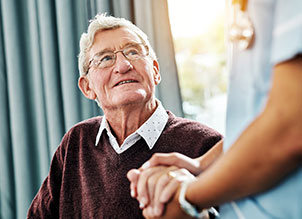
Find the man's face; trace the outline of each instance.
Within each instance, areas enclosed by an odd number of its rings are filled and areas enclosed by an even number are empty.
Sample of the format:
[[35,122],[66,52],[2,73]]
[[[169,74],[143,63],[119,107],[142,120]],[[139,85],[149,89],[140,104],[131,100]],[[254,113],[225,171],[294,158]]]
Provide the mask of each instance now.
[[[113,66],[101,69],[94,67],[90,68],[88,75],[86,76],[87,88],[90,94],[86,96],[81,86],[80,78],[79,85],[85,96],[91,99],[97,98],[103,110],[109,109],[120,108],[134,104],[140,103],[145,104],[154,98],[155,86],[159,83],[160,79],[158,68],[158,63],[147,56],[137,60],[130,61],[119,51],[116,55],[116,61]],[[132,31],[126,28],[119,28],[117,29],[101,31],[96,33],[94,42],[88,54],[88,59],[90,59],[100,52],[105,50],[116,51],[122,50],[127,45],[130,43],[142,43],[139,37]]]

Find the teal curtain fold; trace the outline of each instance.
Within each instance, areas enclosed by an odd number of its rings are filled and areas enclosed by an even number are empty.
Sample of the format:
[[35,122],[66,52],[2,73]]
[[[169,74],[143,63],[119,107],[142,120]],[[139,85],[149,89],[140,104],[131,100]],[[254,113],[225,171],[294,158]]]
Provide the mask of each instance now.
[[[13,173],[14,166],[12,158],[13,158],[13,153],[11,145],[12,145],[11,141],[10,124],[9,116],[10,116],[8,104],[7,76],[5,71],[6,67],[6,59],[4,55],[4,44],[2,22],[2,16],[0,16],[0,26],[1,24],[0,33],[0,95],[0,156],[0,218],[15,218],[15,206],[14,171]],[[9,209],[9,211],[4,212],[4,209]],[[2,8],[0,4],[0,11]]]
[[168,4],[166,0],[143,0],[145,1],[138,0],[134,0],[134,23],[142,29],[149,37],[152,45],[157,55],[159,60],[161,76],[162,80],[157,88],[157,96],[162,102],[166,109],[170,110],[174,113],[179,116],[184,116],[182,105],[181,93],[180,90],[174,51],[173,40],[172,35],[170,29],[170,24],[168,10]]
[[[165,28],[159,32],[154,29],[150,37],[161,60],[162,77],[171,82],[162,82],[158,90],[158,96],[166,107],[178,115],[182,115],[181,100],[180,96],[171,35],[168,23],[168,17],[165,0],[143,1],[138,5],[137,0],[54,0],[50,1],[38,0],[0,0],[0,157],[0,219],[6,219],[15,218],[22,219],[26,218],[27,209],[48,172],[51,159],[65,132],[76,123],[87,118],[102,114],[96,103],[85,98],[77,87],[78,76],[77,57],[79,50],[79,41],[81,33],[87,29],[89,19],[93,18],[98,13],[105,12],[109,14],[129,19],[135,22],[143,29]],[[158,27],[158,18],[152,17],[158,15],[163,16],[166,26]],[[137,13],[145,5],[148,16]],[[169,43],[163,47],[166,52],[160,51],[161,45],[161,39]],[[157,14],[156,7],[162,8],[161,14]],[[178,91],[171,94],[171,89]],[[151,3],[153,7],[148,7]]]

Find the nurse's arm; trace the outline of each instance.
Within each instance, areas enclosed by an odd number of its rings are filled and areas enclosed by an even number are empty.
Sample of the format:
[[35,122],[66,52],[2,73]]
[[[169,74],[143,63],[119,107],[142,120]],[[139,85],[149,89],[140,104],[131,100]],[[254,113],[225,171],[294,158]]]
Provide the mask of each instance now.
[[[302,57],[301,55],[293,59],[279,64],[274,67],[273,82],[266,106],[262,113],[250,124],[228,151],[200,175],[197,181],[191,183],[186,192],[186,197],[191,203],[203,208],[214,206],[264,191],[276,185],[289,174],[301,166],[302,149]],[[176,206],[177,194],[171,204]]]

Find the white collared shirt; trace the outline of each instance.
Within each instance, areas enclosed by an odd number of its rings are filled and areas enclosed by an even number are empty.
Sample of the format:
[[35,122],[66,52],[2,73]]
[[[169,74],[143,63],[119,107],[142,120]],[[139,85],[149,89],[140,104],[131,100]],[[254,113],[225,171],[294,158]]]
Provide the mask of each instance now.
[[158,102],[158,106],[155,111],[146,122],[141,125],[136,131],[127,137],[124,141],[120,147],[114,135],[112,134],[105,116],[104,114],[96,139],[95,147],[99,142],[102,132],[106,130],[111,145],[116,152],[116,153],[120,154],[128,149],[136,143],[142,137],[145,141],[151,150],[160,136],[168,120],[168,115],[166,111],[159,100]]

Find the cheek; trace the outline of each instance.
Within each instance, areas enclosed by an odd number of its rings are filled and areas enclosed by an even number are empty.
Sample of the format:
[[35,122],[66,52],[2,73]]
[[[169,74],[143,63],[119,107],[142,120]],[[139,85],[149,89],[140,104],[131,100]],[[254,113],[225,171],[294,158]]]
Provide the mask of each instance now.
[[90,77],[91,84],[90,82],[91,86],[91,90],[92,88],[96,94],[97,93],[98,95],[103,92],[101,91],[104,86],[103,85],[103,81],[102,77],[98,74],[95,74]]
[[143,70],[144,74],[144,77],[149,86],[152,86],[153,87],[155,82],[154,81],[154,73],[152,67],[148,65],[146,65]]

